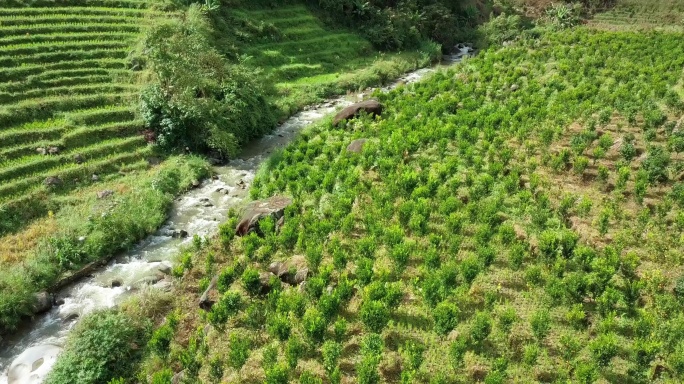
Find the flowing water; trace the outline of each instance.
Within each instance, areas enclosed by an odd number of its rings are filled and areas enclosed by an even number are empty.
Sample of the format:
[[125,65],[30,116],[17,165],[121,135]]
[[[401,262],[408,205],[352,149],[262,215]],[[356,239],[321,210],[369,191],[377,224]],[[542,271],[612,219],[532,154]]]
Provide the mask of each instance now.
[[[176,200],[168,220],[159,231],[147,238],[130,251],[119,256],[92,276],[63,289],[56,297],[64,299],[63,304],[40,316],[24,329],[2,341],[3,345],[0,349],[0,384],[41,383],[50,370],[63,346],[69,333],[80,317],[94,310],[112,307],[145,285],[151,285],[167,289],[171,283],[163,274],[170,269],[172,261],[181,248],[191,243],[193,235],[208,236],[215,234],[220,223],[226,219],[228,210],[245,204],[248,199],[248,189],[261,163],[275,150],[286,145],[305,127],[338,110],[362,99],[365,94],[356,94],[333,99],[292,116],[271,134],[256,141],[245,147],[239,159],[233,160],[226,166],[215,167],[216,178],[204,181],[199,187],[190,191]],[[434,72],[437,68],[425,68],[407,74],[393,84],[382,89],[386,91],[403,84],[413,83]],[[470,52],[470,48],[462,48],[458,54],[446,58],[444,64],[453,64]],[[184,239],[174,238],[172,233],[185,230],[190,235]]]

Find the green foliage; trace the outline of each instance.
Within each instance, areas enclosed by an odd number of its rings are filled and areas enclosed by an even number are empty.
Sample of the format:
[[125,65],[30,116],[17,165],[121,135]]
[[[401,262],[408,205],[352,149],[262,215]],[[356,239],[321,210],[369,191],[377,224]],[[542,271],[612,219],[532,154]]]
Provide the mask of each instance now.
[[459,313],[458,307],[455,304],[445,301],[438,304],[433,311],[433,316],[435,324],[435,331],[439,334],[445,335],[455,328],[459,321],[458,319]]
[[149,66],[156,80],[144,89],[141,96],[141,113],[147,127],[155,131],[158,145],[167,149],[182,149],[186,147],[196,151],[214,150],[227,157],[236,157],[241,145],[253,138],[260,136],[275,125],[275,115],[264,96],[266,90],[259,84],[255,74],[242,65],[231,64],[212,47],[210,41],[211,28],[198,6],[190,6],[183,19],[168,19],[150,28],[143,40],[142,44]]
[[530,324],[533,333],[537,340],[541,341],[546,337],[550,330],[551,325],[550,322],[550,315],[548,309],[541,309],[534,312],[530,320]]
[[228,365],[236,369],[240,369],[246,362],[250,354],[250,350],[251,342],[249,338],[242,334],[237,332],[232,332],[229,337],[229,342]]
[[132,319],[123,313],[114,311],[103,311],[94,313],[81,320],[71,335],[66,347],[55,364],[53,369],[46,380],[47,383],[100,382],[109,382],[112,378],[128,377],[132,374],[134,366],[142,355],[142,349],[137,348],[133,349],[132,344],[145,345],[148,341],[150,324]]
[[303,317],[302,321],[304,329],[305,334],[313,341],[318,342],[322,342],[327,327],[327,323],[324,316],[317,309],[312,307],[307,309]]
[[617,355],[618,349],[618,342],[616,334],[602,334],[597,336],[595,340],[591,341],[589,345],[589,349],[598,366],[603,367],[608,365],[611,359]]
[[383,302],[376,300],[364,300],[361,306],[360,315],[362,322],[369,331],[378,333],[383,330],[389,321],[390,311],[387,305]]
[[260,274],[258,270],[252,267],[245,269],[241,277],[241,281],[243,286],[247,292],[251,295],[255,296],[261,294],[262,285],[260,277]]

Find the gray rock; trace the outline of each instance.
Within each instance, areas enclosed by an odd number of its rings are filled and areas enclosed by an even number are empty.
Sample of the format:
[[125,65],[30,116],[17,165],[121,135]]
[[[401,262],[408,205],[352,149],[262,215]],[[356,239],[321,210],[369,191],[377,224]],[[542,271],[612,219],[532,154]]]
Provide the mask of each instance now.
[[511,85],[510,90],[513,91],[517,91],[519,88],[520,87],[516,84],[512,84],[514,85]]
[[77,155],[74,155],[73,159],[76,164],[81,164],[85,162],[85,161],[84,157],[80,154],[75,154]]
[[48,152],[46,148],[40,147],[38,148],[36,148],[36,152],[41,155],[47,155]]
[[166,275],[170,275],[172,271],[172,267],[167,264],[162,264],[158,267],[158,271]]
[[367,141],[367,139],[359,139],[352,141],[347,147],[347,152],[360,153],[363,149],[364,145]]
[[97,198],[100,199],[104,199],[114,195],[114,191],[110,190],[102,190],[104,191],[99,191],[97,194]]
[[93,174],[91,178],[92,181],[95,182],[99,181],[100,178],[99,177],[97,174]]
[[175,232],[174,230],[172,237],[177,238],[187,238],[189,235],[187,231],[183,230],[176,230]]
[[44,313],[48,311],[52,308],[53,304],[53,297],[50,293],[46,292],[41,292],[34,295],[34,305],[33,309],[35,314],[39,314]]
[[68,323],[72,321],[77,319],[79,316],[80,315],[76,313],[72,313],[65,316],[62,321],[64,323]]
[[381,115],[383,110],[382,104],[378,101],[374,99],[370,99],[357,103],[353,104],[345,108],[336,115],[333,120],[333,125],[337,125],[343,121],[349,120],[359,115],[364,112],[368,114],[375,115]]
[[122,285],[122,281],[120,280],[114,280],[112,281],[110,286],[113,288],[120,287]]
[[215,301],[211,299],[212,294],[215,289],[218,279],[218,275],[216,275],[211,281],[209,285],[201,296],[199,300],[199,307],[204,310],[209,311],[212,307]]
[[193,180],[192,183],[192,187],[195,188],[199,187],[202,184],[197,180]]
[[283,282],[294,286],[303,283],[307,278],[309,274],[309,270],[304,256],[294,256],[286,261],[277,261],[270,264],[268,270],[270,273],[280,278]]
[[274,218],[277,222],[280,218],[284,217],[285,209],[292,204],[292,199],[284,196],[275,196],[267,199],[255,201],[249,204],[245,209],[241,219],[236,228],[236,234],[239,236],[244,236],[252,232],[262,235],[257,224],[262,219],[269,216]]
[[51,146],[47,148],[47,151],[49,155],[57,155],[61,152],[60,151],[59,147],[53,146]]
[[62,180],[58,177],[54,176],[50,176],[46,178],[44,182],[45,186],[50,187],[56,187],[62,184]]
[[185,378],[185,370],[183,370],[176,374],[172,377],[171,384],[180,384],[184,382]]

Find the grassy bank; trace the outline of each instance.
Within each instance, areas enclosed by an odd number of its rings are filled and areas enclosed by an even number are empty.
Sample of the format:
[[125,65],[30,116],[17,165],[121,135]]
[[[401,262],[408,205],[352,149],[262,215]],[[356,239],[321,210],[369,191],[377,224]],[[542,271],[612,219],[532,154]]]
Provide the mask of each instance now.
[[[39,234],[2,238],[0,249],[11,251],[17,240],[28,240],[34,243],[23,247],[20,259],[3,257],[0,261],[0,330],[5,331],[11,330],[20,324],[23,318],[33,315],[34,293],[50,288],[60,277],[90,262],[105,259],[129,248],[146,236],[154,232],[164,221],[175,196],[192,187],[194,183],[210,175],[210,167],[206,161],[197,157],[175,157],[152,169],[134,176],[100,185],[98,189],[85,190],[64,200],[61,210],[30,228]],[[112,191],[111,197],[99,198],[97,193],[104,190]]]
[[[156,331],[140,377],[163,382],[182,370],[187,381],[260,383],[503,382],[678,382],[684,376],[682,319],[684,315],[681,257],[682,201],[680,172],[684,167],[679,128],[684,104],[676,89],[681,88],[684,47],[680,34],[606,33],[579,28],[492,49],[422,83],[379,96],[387,108],[381,119],[364,118],[336,128],[327,122],[307,132],[274,159],[253,184],[252,196],[262,198],[281,193],[295,198],[280,229],[263,221],[264,236],[232,237],[235,219],[226,223],[219,238],[200,252],[186,253],[176,306],[181,317]],[[273,276],[267,284],[258,280],[272,262],[294,259],[311,271],[305,285],[293,288]],[[208,311],[197,309],[197,299],[216,273],[219,277],[215,305]],[[368,139],[361,153],[350,153],[345,149],[352,140]]]

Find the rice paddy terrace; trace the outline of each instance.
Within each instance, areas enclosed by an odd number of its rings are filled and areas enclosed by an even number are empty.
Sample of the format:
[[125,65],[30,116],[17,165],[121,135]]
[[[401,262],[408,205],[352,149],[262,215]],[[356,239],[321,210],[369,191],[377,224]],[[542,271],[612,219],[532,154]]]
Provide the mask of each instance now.
[[0,206],[21,200],[32,199],[51,188],[72,189],[79,182],[91,181],[93,173],[102,176],[115,173],[123,168],[132,169],[148,166],[145,158],[149,151],[142,135],[142,123],[137,120],[131,98],[136,96],[137,87],[133,82],[128,57],[131,47],[140,32],[143,20],[153,15],[145,2],[134,0],[59,1],[40,1],[28,3],[14,2],[0,4]]
[[605,30],[654,30],[676,32],[680,32],[684,31],[684,1],[678,0],[658,0],[652,1],[630,0],[619,0],[615,6],[608,10],[597,14],[589,24],[593,27]]
[[219,47],[229,56],[249,56],[249,65],[261,68],[266,81],[274,87],[275,102],[283,107],[317,102],[321,98],[350,89],[363,88],[379,81],[385,82],[409,70],[429,64],[429,50],[398,53],[379,53],[369,41],[353,31],[329,27],[314,11],[302,2],[272,7],[257,3],[236,8],[222,7],[214,21],[219,37]]

